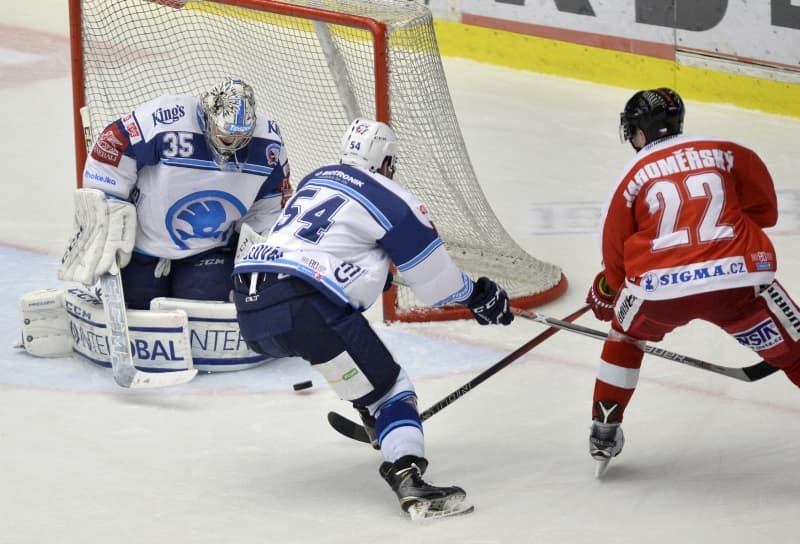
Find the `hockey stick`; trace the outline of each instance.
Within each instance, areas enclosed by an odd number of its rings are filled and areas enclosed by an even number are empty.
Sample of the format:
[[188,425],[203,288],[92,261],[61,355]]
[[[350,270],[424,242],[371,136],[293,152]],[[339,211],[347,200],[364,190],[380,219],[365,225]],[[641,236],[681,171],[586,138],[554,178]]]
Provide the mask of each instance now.
[[113,377],[117,384],[126,388],[151,388],[164,387],[182,384],[191,380],[198,374],[196,369],[160,372],[147,372],[137,369],[133,362],[121,277],[118,267],[110,273],[101,275],[100,282],[102,292],[103,306],[110,338],[109,356],[111,361]]
[[[197,369],[161,372],[147,372],[137,369],[133,362],[122,283],[119,269],[116,265],[113,270],[101,276],[100,281],[105,316],[110,338],[109,352],[114,380],[119,386],[127,388],[157,388],[183,384],[193,379],[197,373]],[[84,106],[79,110],[82,123],[87,154],[91,152],[92,142],[90,117],[88,108]]]
[[[420,418],[423,422],[473,389],[481,383],[527,353],[557,332],[559,327],[551,327],[546,330],[515,350],[468,382],[427,409],[420,413]],[[328,423],[339,433],[349,438],[366,443],[371,443],[367,433],[363,426],[333,411],[328,413]],[[586,304],[563,319],[565,323],[576,319],[589,310],[590,306]]]
[[[762,360],[750,366],[733,368],[714,364],[666,350],[643,342],[637,342],[637,346],[646,353],[676,362],[743,381],[750,382],[757,381],[774,373],[779,369]],[[536,321],[549,326],[570,331],[600,340],[604,340],[608,337],[608,333],[538,314],[532,311],[514,308],[512,310],[515,315]]]

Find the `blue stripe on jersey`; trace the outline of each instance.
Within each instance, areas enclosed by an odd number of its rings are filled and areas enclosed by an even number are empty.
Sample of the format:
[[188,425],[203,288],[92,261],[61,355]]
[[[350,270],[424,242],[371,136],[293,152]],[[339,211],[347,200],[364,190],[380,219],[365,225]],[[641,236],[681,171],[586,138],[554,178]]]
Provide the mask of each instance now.
[[414,215],[412,211],[408,210],[407,214],[396,222],[393,229],[387,232],[385,236],[377,241],[382,245],[398,268],[402,270],[408,270],[421,263],[441,246],[442,242],[435,230],[424,224]]
[[397,266],[398,271],[402,272],[412,268],[424,260],[437,248],[443,244],[440,238],[436,238],[422,251],[409,261],[402,263],[398,263]]
[[438,307],[456,302],[462,302],[468,299],[472,294],[474,287],[474,282],[468,275],[463,272],[461,273],[462,281],[462,288],[448,297],[433,304],[432,307]]
[[116,200],[126,202],[130,202],[130,200],[126,198],[124,198],[108,193],[104,192],[106,200]]
[[360,203],[376,220],[385,230],[391,229],[392,224],[388,218],[382,213],[380,209],[363,195],[352,188],[341,183],[320,178],[310,178],[303,186],[313,185],[330,188],[344,193]]
[[272,167],[257,165],[249,163],[245,163],[242,168],[242,171],[246,173],[254,173],[263,175],[268,176],[273,172],[274,168]]
[[[214,170],[220,170],[219,165],[213,161],[199,159],[179,158],[161,158],[160,163],[171,166],[177,166],[201,169]],[[273,172],[274,168],[266,166],[262,166],[248,163],[245,163],[240,170],[244,173],[250,173],[268,176]]]
[[270,179],[266,179],[262,184],[254,200],[260,200],[260,199],[274,196],[282,194],[277,188],[274,183],[270,183]]
[[218,170],[219,168],[218,164],[213,161],[197,159],[171,158],[161,158],[160,163],[172,166],[179,166],[202,169]]
[[282,193],[278,191],[262,191],[256,196],[255,201],[257,201],[276,198],[282,196]]

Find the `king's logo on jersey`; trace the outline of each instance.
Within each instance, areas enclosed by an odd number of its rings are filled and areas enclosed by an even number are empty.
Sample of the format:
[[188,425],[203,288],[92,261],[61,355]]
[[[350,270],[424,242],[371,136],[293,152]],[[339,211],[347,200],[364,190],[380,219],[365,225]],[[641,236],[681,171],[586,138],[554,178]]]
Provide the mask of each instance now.
[[159,124],[163,124],[166,125],[175,123],[185,115],[185,110],[183,105],[177,105],[170,108],[157,108],[152,114],[153,127]]
[[267,124],[268,126],[268,130],[269,132],[274,133],[280,136],[280,131],[277,123],[273,120],[269,120]]

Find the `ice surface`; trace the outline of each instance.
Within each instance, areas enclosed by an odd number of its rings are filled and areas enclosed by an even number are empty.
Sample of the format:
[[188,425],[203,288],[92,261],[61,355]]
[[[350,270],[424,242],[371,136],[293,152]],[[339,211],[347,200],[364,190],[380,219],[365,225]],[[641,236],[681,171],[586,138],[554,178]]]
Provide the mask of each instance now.
[[[1,151],[4,170],[0,220],[0,543],[355,543],[644,543],[797,543],[798,452],[800,448],[800,395],[780,373],[752,385],[647,356],[638,389],[626,415],[626,449],[599,482],[587,445],[592,389],[600,342],[565,332],[559,333],[425,423],[430,481],[464,486],[477,509],[472,515],[420,525],[404,519],[393,494],[377,475],[380,458],[370,447],[340,437],[326,425],[327,410],[355,415],[302,360],[289,360],[238,373],[200,376],[190,384],[168,390],[137,392],[115,386],[109,371],[72,359],[36,359],[16,351],[18,300],[26,291],[59,285],[54,273],[71,224],[71,194],[74,177],[66,2],[43,0],[6,9],[0,43],[1,99],[5,105]],[[582,305],[586,287],[600,266],[595,226],[600,203],[632,151],[617,138],[618,111],[633,91],[503,69],[462,60],[446,60],[448,80],[471,157],[488,199],[511,234],[535,256],[562,265],[571,287],[562,298],[538,310],[560,318]],[[423,410],[544,329],[541,325],[520,320],[505,328],[481,327],[471,322],[384,326],[371,311],[378,331],[415,380]],[[782,221],[773,231],[784,287],[800,298],[797,152],[800,120],[751,112],[729,106],[688,102],[686,130],[730,137],[759,151],[773,173],[781,197]],[[731,366],[753,363],[758,358],[712,327],[693,322],[662,342],[668,350]],[[295,394],[292,383],[312,379],[314,388]],[[603,327],[590,316],[578,321],[588,326]]]

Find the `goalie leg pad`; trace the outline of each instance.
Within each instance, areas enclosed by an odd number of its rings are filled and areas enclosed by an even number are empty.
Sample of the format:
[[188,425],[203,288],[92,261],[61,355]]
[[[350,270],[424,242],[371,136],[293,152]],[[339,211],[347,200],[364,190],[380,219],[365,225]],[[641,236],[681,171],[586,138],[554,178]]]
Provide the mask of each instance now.
[[33,291],[22,296],[20,303],[20,311],[22,342],[22,346],[29,354],[39,357],[58,357],[71,355],[73,339],[70,329],[70,325],[65,308],[65,288],[53,288]]
[[[22,344],[27,353],[39,357],[63,357],[74,353],[95,364],[110,368],[110,346],[102,303],[95,295],[82,288],[54,288],[34,291],[23,295],[20,304]],[[135,366],[141,370],[150,371],[164,371],[181,370],[193,368],[189,339],[188,318],[183,310],[176,309],[167,311],[128,310],[131,345]]]
[[[191,369],[193,365],[189,339],[188,319],[186,313],[180,310],[161,311],[139,310],[128,310],[127,315],[133,360],[137,369],[145,371],[167,371]],[[111,346],[102,302],[86,290],[73,288],[66,292],[66,308],[73,340],[73,349],[76,354],[89,361],[104,367],[111,367]]]
[[212,372],[244,370],[260,365],[275,357],[255,352],[249,348],[241,335],[234,304],[227,302],[204,301],[175,298],[160,297],[151,301],[151,310],[183,310],[188,315],[191,350],[195,368],[201,371]]

